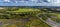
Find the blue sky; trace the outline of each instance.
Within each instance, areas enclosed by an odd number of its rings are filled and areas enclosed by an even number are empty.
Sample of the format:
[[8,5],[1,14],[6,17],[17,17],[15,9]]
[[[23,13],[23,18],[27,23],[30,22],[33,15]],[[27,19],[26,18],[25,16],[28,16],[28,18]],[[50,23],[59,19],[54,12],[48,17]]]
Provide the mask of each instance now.
[[[24,1],[16,3],[17,2],[12,2],[9,0],[0,0],[0,6],[60,6],[60,0],[39,0],[39,3],[38,1],[37,3],[38,0],[32,0],[24,2]],[[13,0],[13,1],[14,1],[15,0]],[[40,4],[40,2],[41,2],[41,3]]]

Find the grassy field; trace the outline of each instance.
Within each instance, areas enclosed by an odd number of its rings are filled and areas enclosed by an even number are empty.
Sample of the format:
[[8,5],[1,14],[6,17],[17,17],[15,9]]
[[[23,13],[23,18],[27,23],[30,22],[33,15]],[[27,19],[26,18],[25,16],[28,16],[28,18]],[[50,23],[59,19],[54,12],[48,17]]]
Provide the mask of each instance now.
[[58,23],[60,23],[60,14],[58,13],[49,13],[51,14],[51,18],[50,16],[51,20],[52,20]]
[[13,8],[10,8],[6,9],[1,9],[0,12],[0,27],[52,27],[42,21],[38,18],[37,19],[36,14],[43,12],[39,9],[31,8],[19,8],[17,9]]
[[43,22],[39,19],[35,17],[31,18],[28,18],[30,19],[26,21],[25,19],[15,20],[17,19],[0,19],[0,21],[3,23],[1,24],[0,25],[3,27],[50,27],[50,26]]

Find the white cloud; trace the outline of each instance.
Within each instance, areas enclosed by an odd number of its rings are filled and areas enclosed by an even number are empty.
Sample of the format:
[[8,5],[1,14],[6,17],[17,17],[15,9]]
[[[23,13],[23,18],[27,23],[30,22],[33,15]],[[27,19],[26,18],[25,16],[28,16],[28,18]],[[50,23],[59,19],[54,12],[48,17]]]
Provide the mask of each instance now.
[[46,0],[49,2],[50,2],[50,0]]
[[60,0],[47,0],[48,2],[53,3],[60,3]]
[[60,0],[56,0],[56,3],[60,3]]
[[10,2],[10,0],[3,0],[6,2]]

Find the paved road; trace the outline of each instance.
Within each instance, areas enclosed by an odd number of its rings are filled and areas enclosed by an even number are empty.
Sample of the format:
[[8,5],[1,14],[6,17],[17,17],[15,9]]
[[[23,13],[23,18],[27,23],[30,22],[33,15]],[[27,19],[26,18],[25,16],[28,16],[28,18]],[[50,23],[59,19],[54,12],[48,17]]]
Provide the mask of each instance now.
[[46,21],[47,23],[53,27],[60,27],[60,23],[59,23],[52,21],[49,17]]
[[41,19],[39,20],[41,20],[52,27],[60,27],[60,23],[55,22],[53,21],[49,18],[45,20],[44,20],[40,17],[36,16],[39,18]]

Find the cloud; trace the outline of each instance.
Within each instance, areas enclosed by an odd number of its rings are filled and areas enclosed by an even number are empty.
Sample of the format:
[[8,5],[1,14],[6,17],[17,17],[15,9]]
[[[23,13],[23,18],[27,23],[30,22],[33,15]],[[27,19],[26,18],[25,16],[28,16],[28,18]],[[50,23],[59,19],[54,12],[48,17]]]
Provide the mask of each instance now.
[[10,0],[3,0],[6,2],[10,2]]
[[[14,3],[0,3],[0,6],[56,6],[60,6],[60,0],[46,0],[50,3],[44,2],[43,0],[39,0],[41,1],[41,3],[37,3],[31,2],[26,2]],[[3,0],[6,2],[10,2],[10,0]],[[37,0],[33,0],[35,1]],[[52,2],[53,2],[53,3],[52,4]],[[5,4],[6,5],[4,5],[4,4]]]
[[56,0],[56,3],[60,3],[60,0]]

